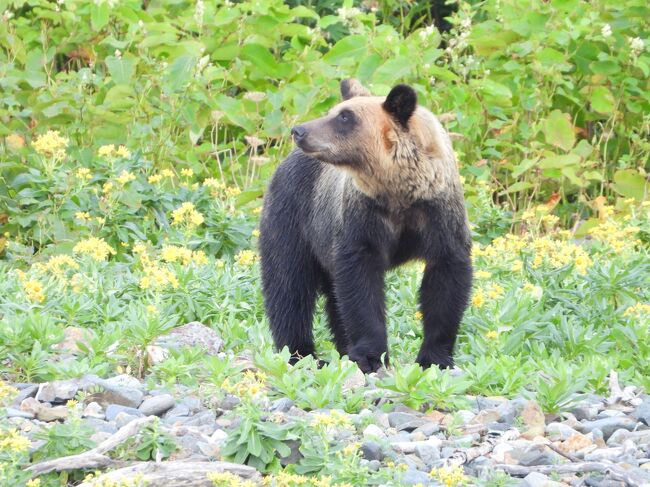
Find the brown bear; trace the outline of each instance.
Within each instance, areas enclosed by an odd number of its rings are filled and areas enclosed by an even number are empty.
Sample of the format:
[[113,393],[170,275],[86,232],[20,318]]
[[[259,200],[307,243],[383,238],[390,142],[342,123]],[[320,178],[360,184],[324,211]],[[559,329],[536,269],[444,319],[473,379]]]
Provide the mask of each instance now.
[[387,270],[413,259],[425,260],[426,265],[420,291],[420,310],[423,316],[424,338],[416,361],[424,367],[434,364],[443,367],[451,366],[453,349],[460,321],[468,302],[472,282],[471,239],[457,165],[448,135],[436,117],[428,110],[418,105],[415,91],[407,85],[396,85],[386,97],[371,96],[355,79],[341,82],[342,102],[332,108],[326,116],[294,127],[291,132],[297,147],[277,168],[265,196],[261,224],[260,249],[263,292],[272,335],[278,349],[287,346],[294,360],[314,353],[312,326],[314,307],[319,292],[325,295],[328,320],[339,354],[346,354],[365,372],[376,371],[388,358],[384,287],[384,275]]

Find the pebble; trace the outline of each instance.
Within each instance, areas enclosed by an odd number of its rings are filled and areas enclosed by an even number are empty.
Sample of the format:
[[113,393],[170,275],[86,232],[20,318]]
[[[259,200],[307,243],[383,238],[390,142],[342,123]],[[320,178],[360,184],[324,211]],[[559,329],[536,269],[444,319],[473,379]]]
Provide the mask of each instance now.
[[637,423],[636,419],[625,416],[621,416],[619,417],[612,417],[590,421],[583,421],[581,424],[582,432],[590,432],[596,429],[601,431],[605,442],[616,430],[621,429],[632,430],[636,427]]
[[149,416],[151,415],[160,416],[172,408],[175,404],[175,398],[170,394],[162,394],[155,396],[153,396],[143,401],[138,408],[144,415]]
[[543,436],[545,431],[546,424],[545,421],[545,417],[539,405],[533,401],[528,401],[524,406],[521,412],[520,416],[524,426],[521,436],[527,439],[532,439],[538,436]]
[[397,429],[400,425],[407,424],[415,420],[419,419],[418,417],[412,414],[403,412],[392,412],[388,414],[388,422],[390,426]]
[[137,417],[143,417],[144,415],[141,411],[135,408],[124,406],[117,404],[110,404],[106,409],[105,413],[105,417],[107,421],[112,421],[116,419],[119,414],[124,413]]
[[405,485],[430,485],[431,479],[428,474],[419,470],[413,468],[409,468],[401,477],[401,482]]
[[423,442],[416,445],[414,451],[415,455],[421,459],[426,465],[430,469],[434,464],[434,463],[440,459],[440,450],[438,447],[426,442]]
[[385,432],[378,426],[374,424],[370,424],[364,429],[362,434],[364,438],[386,438]]
[[631,414],[632,417],[642,422],[646,425],[650,426],[650,396],[645,396],[642,403],[638,406],[636,408]]
[[58,403],[62,403],[74,398],[79,388],[79,382],[76,380],[61,380],[40,384],[37,392],[35,396],[36,400],[41,402]]
[[375,460],[381,461],[384,457],[384,453],[380,444],[374,441],[364,441],[360,447],[362,454],[365,459],[370,461]]
[[35,418],[35,414],[31,412],[27,411],[23,411],[18,409],[8,407],[8,408],[5,409],[6,414],[8,418],[16,418],[33,419]]
[[524,487],[564,487],[565,484],[559,482],[553,481],[547,476],[543,474],[536,472],[532,472],[526,476],[523,480],[522,485]]
[[48,422],[58,421],[67,419],[68,413],[68,408],[65,406],[56,406],[54,407],[42,407],[36,414],[36,418],[41,421]]
[[406,431],[410,432],[416,430],[416,429],[429,423],[426,419],[417,418],[410,421],[404,422],[396,426],[395,427],[397,431]]
[[291,399],[287,398],[281,398],[272,402],[269,409],[272,412],[276,412],[285,413],[289,411],[294,405],[294,403]]
[[390,445],[395,451],[399,453],[410,454],[414,453],[416,446],[424,444],[428,444],[435,447],[439,448],[442,444],[441,440],[435,437],[432,437],[424,441],[395,442]]
[[105,419],[105,414],[103,409],[99,403],[95,402],[90,402],[84,409],[82,413],[82,417],[88,417],[100,419]]
[[578,431],[562,423],[550,423],[546,428],[546,435],[551,441],[555,441],[559,440],[564,441],[577,434],[578,434]]

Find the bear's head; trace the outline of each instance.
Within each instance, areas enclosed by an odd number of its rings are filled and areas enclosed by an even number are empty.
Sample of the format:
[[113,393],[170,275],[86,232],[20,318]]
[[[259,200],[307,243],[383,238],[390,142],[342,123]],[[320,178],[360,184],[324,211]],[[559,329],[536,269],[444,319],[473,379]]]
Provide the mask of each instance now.
[[349,79],[341,82],[340,88],[343,101],[332,108],[326,116],[295,126],[291,132],[297,146],[307,155],[349,172],[360,190],[371,197],[385,196],[403,203],[409,203],[417,199],[431,197],[441,191],[459,187],[458,175],[453,151],[447,133],[433,114],[417,104],[417,95],[413,88],[402,84],[395,86],[386,97],[372,96],[357,80]]

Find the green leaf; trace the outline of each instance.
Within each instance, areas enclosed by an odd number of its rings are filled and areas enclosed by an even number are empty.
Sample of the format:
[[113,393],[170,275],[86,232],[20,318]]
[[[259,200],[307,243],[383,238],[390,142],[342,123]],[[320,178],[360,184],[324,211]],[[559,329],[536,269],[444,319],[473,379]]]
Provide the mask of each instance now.
[[605,60],[603,61],[599,61],[593,62],[590,66],[592,71],[596,74],[611,75],[620,72],[620,67],[615,61],[609,60]]
[[511,185],[505,190],[502,191],[498,194],[503,195],[513,193],[525,190],[530,188],[533,187],[533,184],[527,181],[518,181]]
[[401,57],[397,57],[389,60],[379,67],[376,71],[373,77],[374,84],[387,84],[391,85],[395,84],[400,80],[407,77],[410,74],[412,66],[412,60],[408,57],[405,56]]
[[614,111],[615,104],[615,100],[613,95],[609,89],[602,86],[598,86],[592,91],[590,100],[592,108],[596,111],[600,113],[609,114]]
[[167,81],[172,91],[179,91],[189,82],[192,76],[197,60],[194,56],[186,55],[182,55],[175,59],[173,63],[167,68]]
[[547,157],[541,160],[538,165],[540,169],[562,169],[567,166],[571,166],[578,165],[581,159],[578,155],[574,154],[567,154],[565,155],[558,155]]
[[339,41],[323,56],[323,60],[333,65],[339,65],[350,57],[361,58],[365,57],[367,40],[366,36],[358,35],[352,35],[343,38]]
[[565,150],[568,151],[575,145],[575,137],[574,128],[571,122],[568,114],[565,114],[558,110],[555,110],[550,113],[544,122],[543,129],[547,143]]
[[121,58],[119,58],[112,56],[108,56],[105,60],[106,65],[113,81],[117,84],[128,84],[135,74],[136,60],[130,57],[125,56]]
[[614,174],[612,188],[621,195],[627,198],[633,198],[639,201],[645,200],[647,184],[646,178],[633,169],[620,169]]
[[110,11],[109,7],[109,3],[106,1],[98,3],[94,2],[90,5],[91,20],[91,25],[94,31],[98,31],[108,24]]

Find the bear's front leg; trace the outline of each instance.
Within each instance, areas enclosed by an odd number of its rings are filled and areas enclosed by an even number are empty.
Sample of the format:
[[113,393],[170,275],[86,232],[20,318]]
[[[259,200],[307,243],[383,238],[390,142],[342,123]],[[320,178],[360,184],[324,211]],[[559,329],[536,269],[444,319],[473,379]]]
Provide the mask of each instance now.
[[416,360],[423,368],[427,368],[434,364],[444,368],[453,366],[453,350],[459,326],[471,292],[472,280],[472,273],[471,260],[469,254],[459,252],[451,255],[442,256],[434,262],[427,263],[420,290],[420,305],[424,323],[424,338],[420,351]]
[[367,247],[360,246],[354,250],[350,249],[338,256],[334,284],[339,314],[345,328],[349,343],[348,350],[348,357],[356,363],[364,373],[374,372],[382,366],[382,354],[388,365],[387,335],[385,321],[384,276],[386,266],[380,255]]

